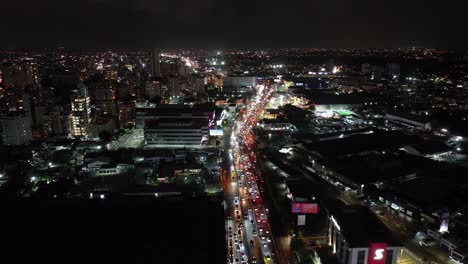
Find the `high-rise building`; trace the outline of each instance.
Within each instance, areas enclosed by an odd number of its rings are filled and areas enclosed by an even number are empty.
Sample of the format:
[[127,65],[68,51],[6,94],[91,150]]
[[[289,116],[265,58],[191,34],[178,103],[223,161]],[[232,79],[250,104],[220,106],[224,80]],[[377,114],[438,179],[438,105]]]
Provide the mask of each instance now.
[[42,127],[45,132],[50,135],[64,135],[67,133],[68,129],[67,119],[66,115],[59,111],[52,111],[45,114],[44,113]]
[[334,65],[334,60],[333,58],[329,58],[329,60],[328,58],[325,64],[326,70],[326,71],[331,72],[333,71],[335,64]]
[[176,97],[180,96],[180,89],[179,82],[179,78],[175,77],[169,77],[168,80],[168,86],[167,84],[168,90],[168,95],[173,98]]
[[147,82],[145,86],[145,98],[150,99],[152,99],[158,96],[162,96],[161,87],[161,82],[159,81],[147,81]]
[[151,52],[150,58],[151,68],[151,73],[153,78],[159,78],[161,77],[160,62],[160,55],[159,50],[155,49],[155,50]]
[[138,102],[143,101],[144,101],[145,97],[146,83],[148,79],[147,73],[143,71],[137,73],[136,82],[136,99]]
[[23,145],[27,144],[31,141],[32,137],[31,124],[31,120],[29,116],[23,111],[13,111],[5,115],[0,117],[0,122],[2,130],[2,136],[3,144],[8,145]]
[[91,112],[90,99],[87,87],[82,84],[79,84],[78,89],[74,90],[71,96],[71,111],[70,129],[71,135],[76,136],[86,136],[90,135]]
[[399,75],[400,73],[400,64],[396,63],[388,63],[386,66],[387,74],[394,76]]

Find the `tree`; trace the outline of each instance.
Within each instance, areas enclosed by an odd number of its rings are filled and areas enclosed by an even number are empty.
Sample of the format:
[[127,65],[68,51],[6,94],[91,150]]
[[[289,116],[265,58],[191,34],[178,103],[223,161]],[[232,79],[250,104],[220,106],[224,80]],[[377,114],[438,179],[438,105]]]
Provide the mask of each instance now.
[[109,132],[104,130],[103,132],[102,130],[99,134],[99,138],[103,141],[107,141],[106,142],[111,140],[112,136],[113,135]]

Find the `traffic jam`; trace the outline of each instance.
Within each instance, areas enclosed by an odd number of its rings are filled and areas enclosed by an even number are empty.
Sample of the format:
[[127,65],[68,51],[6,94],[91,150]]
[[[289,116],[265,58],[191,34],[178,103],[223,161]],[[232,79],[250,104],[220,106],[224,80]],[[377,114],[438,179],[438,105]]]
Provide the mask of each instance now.
[[275,263],[274,256],[274,244],[268,219],[268,210],[263,205],[262,199],[263,187],[263,181],[261,173],[256,169],[256,157],[254,152],[255,140],[252,129],[255,125],[265,106],[271,93],[271,89],[261,85],[258,90],[257,96],[254,98],[245,111],[240,114],[234,126],[230,141],[231,148],[228,149],[228,154],[230,161],[230,173],[231,195],[229,195],[231,201],[226,202],[231,205],[232,211],[228,213],[227,229],[228,249],[228,263]]

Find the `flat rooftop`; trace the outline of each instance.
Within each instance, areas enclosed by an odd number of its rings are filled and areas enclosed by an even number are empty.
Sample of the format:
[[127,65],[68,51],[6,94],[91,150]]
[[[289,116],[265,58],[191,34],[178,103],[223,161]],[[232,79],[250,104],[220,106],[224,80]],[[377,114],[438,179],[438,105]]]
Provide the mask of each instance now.
[[461,166],[463,167],[450,168],[435,170],[429,170],[424,174],[413,180],[407,181],[392,185],[391,191],[398,196],[416,204],[424,208],[429,211],[435,211],[447,207],[451,209],[456,210],[466,206],[468,203],[468,166]]
[[362,134],[357,134],[346,137],[304,144],[304,147],[310,151],[318,153],[325,158],[330,158],[338,156],[375,150],[396,149],[411,143],[417,141],[417,137],[404,134],[397,131],[375,131],[374,133]]
[[429,170],[439,168],[441,163],[430,159],[414,155],[407,154],[402,152],[385,152],[385,154],[380,152],[355,155],[344,156],[331,159],[322,159],[318,161],[321,164],[350,179],[356,183],[361,184],[377,183],[383,181],[401,178],[411,174],[419,174]]
[[371,213],[368,208],[360,206],[341,206],[333,208],[328,207],[329,211],[338,224],[341,232],[351,248],[362,247],[368,247],[370,243],[377,243],[379,242],[386,243],[390,246],[397,246],[399,245],[386,227],[378,220],[376,216]]

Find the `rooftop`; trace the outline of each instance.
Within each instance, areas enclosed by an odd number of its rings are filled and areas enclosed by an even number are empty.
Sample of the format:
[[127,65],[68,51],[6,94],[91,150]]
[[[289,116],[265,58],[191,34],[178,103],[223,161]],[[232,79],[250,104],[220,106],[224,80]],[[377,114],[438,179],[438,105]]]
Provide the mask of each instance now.
[[393,185],[392,191],[397,193],[398,196],[408,200],[410,202],[415,203],[429,211],[436,211],[447,207],[453,210],[457,210],[467,205],[468,203],[468,166],[463,166],[463,167],[429,170],[414,180],[402,182],[398,184]]
[[327,208],[339,226],[340,230],[350,247],[350,248],[363,247],[368,247],[370,243],[374,243],[381,242],[386,243],[390,246],[398,246],[398,244],[392,236],[390,232],[369,210],[370,209],[360,206],[348,206],[342,205],[338,207],[327,206]]
[[318,153],[325,158],[330,158],[350,154],[376,150],[397,149],[404,145],[414,142],[417,138],[414,136],[409,136],[397,131],[375,131],[374,133],[364,134],[357,134],[346,137],[328,140],[309,143],[303,145],[307,149]]
[[337,158],[320,160],[319,162],[325,166],[331,168],[336,172],[346,177],[359,184],[363,184],[376,183],[392,179],[401,179],[404,177],[412,174],[421,173],[428,170],[438,168],[441,163],[423,157],[397,152],[390,153],[372,153],[357,155],[345,156]]

